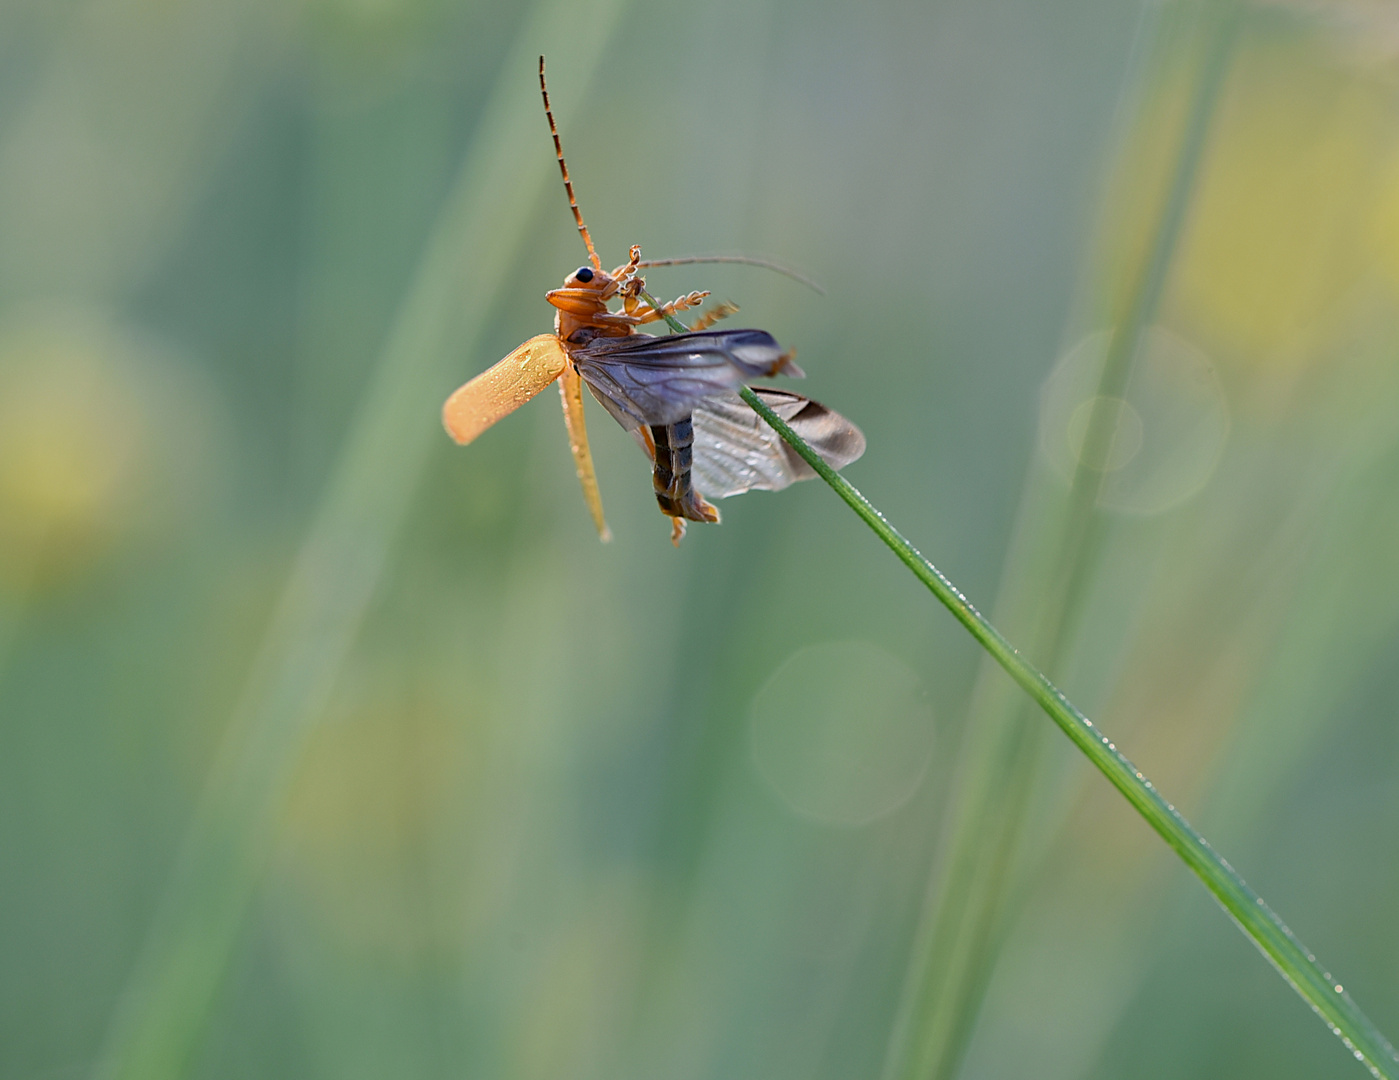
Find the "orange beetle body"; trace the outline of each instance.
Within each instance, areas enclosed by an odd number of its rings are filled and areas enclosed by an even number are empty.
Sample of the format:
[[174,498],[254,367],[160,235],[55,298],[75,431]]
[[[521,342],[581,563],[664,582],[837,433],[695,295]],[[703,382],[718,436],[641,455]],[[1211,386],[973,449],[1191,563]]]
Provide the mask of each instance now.
[[[539,67],[541,93],[569,203],[590,259],[545,296],[555,310],[554,333],[535,336],[455,391],[443,406],[443,424],[457,443],[469,443],[497,421],[558,380],[570,443],[585,498],[601,539],[609,539],[586,432],[582,396],[583,382],[621,425],[634,434],[653,461],[653,484],[659,508],[672,519],[672,540],[678,544],[687,520],[717,523],[720,514],[692,482],[692,468],[698,469],[717,496],[756,488],[777,489],[813,473],[745,406],[735,412],[736,389],[755,375],[802,374],[769,333],[755,330],[709,331],[707,327],[737,308],[721,304],[687,333],[657,338],[637,333],[637,328],[699,306],[709,292],[692,292],[658,307],[644,297],[643,263],[638,246],[631,247],[628,260],[609,273],[603,270],[575,197],[549,101],[542,55]],[[865,447],[862,434],[844,418],[798,395],[762,390],[793,425],[802,425],[835,468],[859,456]],[[722,257],[712,261],[755,261]]]

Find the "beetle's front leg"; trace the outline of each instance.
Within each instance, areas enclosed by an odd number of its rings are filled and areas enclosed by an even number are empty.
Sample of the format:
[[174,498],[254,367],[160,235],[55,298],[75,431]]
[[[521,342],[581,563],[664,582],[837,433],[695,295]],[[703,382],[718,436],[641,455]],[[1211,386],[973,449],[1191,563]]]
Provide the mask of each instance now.
[[620,295],[623,301],[624,311],[631,316],[637,314],[639,307],[649,311],[651,307],[639,298],[639,293],[645,287],[644,278],[634,277],[627,280],[620,290]]
[[634,273],[640,260],[641,252],[639,245],[631,245],[628,262],[623,264],[612,271],[610,276],[615,280],[625,280],[630,278]]

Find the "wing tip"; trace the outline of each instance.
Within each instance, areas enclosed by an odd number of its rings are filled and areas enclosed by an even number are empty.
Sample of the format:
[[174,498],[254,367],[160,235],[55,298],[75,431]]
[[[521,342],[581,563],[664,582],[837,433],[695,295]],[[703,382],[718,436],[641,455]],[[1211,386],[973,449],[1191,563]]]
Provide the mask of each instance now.
[[795,363],[796,350],[792,349],[782,354],[774,364],[771,370],[767,373],[769,377],[780,374],[795,378],[805,378],[806,374],[802,368]]
[[469,426],[460,423],[453,408],[453,398],[449,398],[444,404],[441,411],[441,418],[444,429],[457,445],[468,445],[480,432],[472,432]]

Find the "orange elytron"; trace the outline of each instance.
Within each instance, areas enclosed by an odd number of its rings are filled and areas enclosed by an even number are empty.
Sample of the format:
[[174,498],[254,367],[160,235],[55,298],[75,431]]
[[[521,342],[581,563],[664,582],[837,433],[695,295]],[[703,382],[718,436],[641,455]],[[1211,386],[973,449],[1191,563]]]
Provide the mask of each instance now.
[[[692,332],[658,337],[637,331],[639,327],[700,306],[709,292],[691,292],[657,309],[640,296],[645,284],[637,271],[645,266],[637,246],[631,247],[628,261],[605,273],[576,200],[551,109],[541,55],[539,65],[540,90],[568,200],[590,260],[545,297],[556,310],[553,333],[535,336],[451,394],[443,408],[444,427],[459,444],[469,443],[489,427],[558,380],[571,447],[585,498],[601,539],[609,540],[584,422],[582,384],[636,438],[653,462],[653,484],[659,507],[672,521],[672,540],[678,545],[686,521],[718,522],[720,513],[704,496],[719,498],[753,489],[776,490],[816,474],[741,399],[735,390],[754,376],[803,375],[770,334],[759,330],[712,331],[708,326],[736,309],[724,304],[702,316]],[[865,438],[849,420],[809,399],[781,390],[753,388],[836,469],[863,454]],[[671,262],[747,261],[698,258]]]

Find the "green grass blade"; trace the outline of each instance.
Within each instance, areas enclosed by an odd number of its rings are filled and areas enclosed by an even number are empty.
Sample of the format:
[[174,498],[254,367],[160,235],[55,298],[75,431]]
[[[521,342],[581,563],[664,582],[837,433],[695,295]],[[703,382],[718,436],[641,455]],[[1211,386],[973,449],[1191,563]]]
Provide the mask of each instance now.
[[745,401],[794,448],[974,637],[991,656],[1046,713],[1190,867],[1249,938],[1348,1048],[1377,1077],[1399,1080],[1399,1055],[1333,976],[1323,968],[1281,920],[1118,748],[1041,673],[1028,662],[943,574],[914,548],[858,490],[830,467],[747,387],[740,391]]
[[[1028,558],[1042,583],[1033,611],[1016,618],[1019,595],[1005,597],[1003,617],[1010,619],[1024,648],[1050,671],[1058,671],[1072,648],[1080,609],[1092,588],[1108,526],[1097,506],[1104,474],[1090,464],[1103,458],[1115,435],[1115,412],[1103,404],[1125,395],[1143,336],[1155,317],[1188,216],[1194,190],[1240,30],[1237,0],[1181,2],[1152,17],[1154,46],[1142,49],[1139,69],[1130,71],[1124,100],[1152,101],[1151,85],[1184,61],[1191,69],[1180,132],[1170,158],[1160,206],[1143,241],[1143,255],[1123,276],[1122,290],[1107,303],[1106,319],[1113,331],[1096,391],[1083,449],[1065,499],[1039,492],[1032,468],[1014,544],[1002,588],[1012,588]],[[885,1065],[885,1080],[950,1080],[956,1073],[971,1036],[1025,873],[1022,845],[1049,732],[1034,721],[1030,706],[1007,686],[983,677],[970,709],[968,746],[959,770],[963,784],[929,894],[931,898],[915,936],[906,984]]]
[[183,843],[154,921],[107,1031],[95,1074],[104,1080],[167,1080],[188,1071],[273,844],[292,776],[342,667],[385,567],[429,456],[445,439],[437,417],[456,368],[462,376],[480,368],[480,357],[467,361],[506,285],[502,274],[516,255],[543,189],[558,178],[535,82],[538,53],[544,49],[571,92],[558,95],[560,120],[580,106],[625,0],[598,0],[581,20],[567,0],[543,0],[527,15],[479,121],[476,133],[391,330],[358,417],[316,510]]

